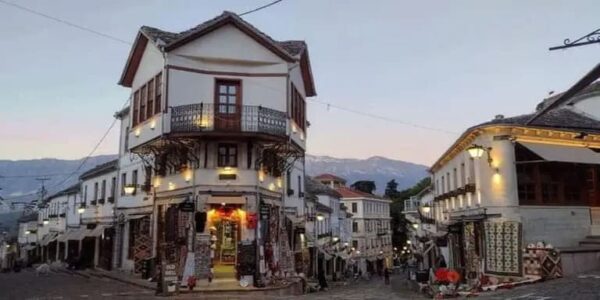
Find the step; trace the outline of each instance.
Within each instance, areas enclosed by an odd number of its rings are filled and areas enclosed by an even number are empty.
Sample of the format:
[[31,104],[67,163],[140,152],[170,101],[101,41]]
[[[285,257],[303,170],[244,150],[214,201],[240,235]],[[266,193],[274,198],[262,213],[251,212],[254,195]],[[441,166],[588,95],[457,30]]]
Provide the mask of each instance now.
[[595,239],[600,240],[600,235],[589,235],[585,237],[586,240],[591,239]]
[[579,245],[582,246],[600,246],[600,240],[598,239],[586,239],[584,240],[579,242]]

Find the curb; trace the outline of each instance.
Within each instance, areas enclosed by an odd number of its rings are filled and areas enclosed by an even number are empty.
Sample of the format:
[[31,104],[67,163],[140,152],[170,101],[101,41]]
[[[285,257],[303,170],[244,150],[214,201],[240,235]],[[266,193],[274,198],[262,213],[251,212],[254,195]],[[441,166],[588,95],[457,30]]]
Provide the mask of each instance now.
[[143,284],[133,281],[121,278],[117,276],[114,276],[110,274],[102,273],[98,273],[91,275],[93,276],[101,278],[105,278],[109,279],[123,283],[131,285],[150,290],[155,291],[156,289],[155,287],[151,287],[147,285]]

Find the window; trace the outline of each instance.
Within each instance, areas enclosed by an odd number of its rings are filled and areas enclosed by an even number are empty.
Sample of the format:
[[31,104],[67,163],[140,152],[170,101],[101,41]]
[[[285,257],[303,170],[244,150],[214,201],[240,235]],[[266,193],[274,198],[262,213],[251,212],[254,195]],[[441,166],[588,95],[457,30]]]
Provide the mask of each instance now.
[[134,93],[133,109],[132,114],[132,126],[134,127],[139,124],[152,117],[152,116],[161,112],[162,104],[162,73],[159,73],[142,86],[136,91]]
[[240,81],[221,80],[216,81],[217,87],[217,98],[218,112],[221,114],[238,114],[237,105],[240,94]]
[[237,145],[233,144],[219,144],[218,147],[218,167],[237,167]]
[[154,79],[152,79],[148,82],[147,87],[147,96],[146,113],[146,117],[149,118],[154,115],[154,100],[155,94],[154,83]]
[[121,195],[125,195],[124,187],[127,185],[127,173],[122,173],[121,176]]
[[133,116],[132,119],[132,126],[136,127],[135,126],[139,123],[139,114],[140,96],[140,92],[138,91],[137,90],[134,94]]
[[161,112],[162,106],[162,101],[161,103],[162,97],[162,73],[159,73],[155,78],[154,83],[155,81],[155,96],[154,100],[155,102],[155,106],[154,113],[156,114]]
[[453,185],[454,189],[457,189],[459,187],[458,180],[458,175],[457,168],[454,168],[453,171]]
[[86,185],[84,186],[83,201],[83,205],[86,205],[87,203],[87,202],[88,186]]
[[145,85],[141,88],[140,96],[140,100],[139,119],[140,124],[146,120],[146,114],[147,94],[147,86]]
[[353,202],[355,203],[352,203],[352,212],[355,213],[357,212],[357,203]]
[[291,92],[291,114],[292,118],[299,127],[303,130],[305,129],[305,101],[301,94],[298,91],[292,83]]
[[461,181],[462,186],[466,185],[467,181],[466,177],[465,162],[461,163],[460,172]]
[[352,247],[356,249],[358,249],[358,246],[359,244],[357,240],[353,240],[352,243]]
[[127,126],[125,131],[124,138],[124,146],[123,153],[128,153],[129,139],[129,126]]
[[98,182],[95,182],[94,185],[94,190],[93,199],[94,201],[98,200]]
[[443,195],[446,191],[445,186],[445,178],[443,175],[441,178],[441,191]]
[[106,193],[106,180],[102,180],[101,188],[101,192],[100,196],[101,195],[100,199],[103,200],[105,199]]
[[301,197],[302,195],[302,188],[301,190],[302,182],[302,177],[300,175],[296,178],[298,178],[298,196]]
[[138,178],[138,170],[134,170],[132,173],[132,186],[133,184],[136,188],[134,190],[133,194],[134,196],[137,192]]
[[358,231],[358,224],[357,222],[353,222],[352,225],[352,232],[357,233]]
[[110,197],[114,199],[116,195],[116,177],[112,177],[111,182],[111,184]]

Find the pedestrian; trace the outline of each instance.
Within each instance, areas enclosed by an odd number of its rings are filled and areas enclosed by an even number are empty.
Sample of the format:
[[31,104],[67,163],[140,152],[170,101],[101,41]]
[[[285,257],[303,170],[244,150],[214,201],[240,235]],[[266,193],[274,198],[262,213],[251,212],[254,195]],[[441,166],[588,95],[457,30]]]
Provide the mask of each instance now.
[[386,267],[384,270],[384,276],[385,284],[388,285],[390,284],[390,272],[388,268]]
[[327,292],[328,286],[325,274],[323,270],[321,270],[318,274],[318,279],[321,291],[322,290]]

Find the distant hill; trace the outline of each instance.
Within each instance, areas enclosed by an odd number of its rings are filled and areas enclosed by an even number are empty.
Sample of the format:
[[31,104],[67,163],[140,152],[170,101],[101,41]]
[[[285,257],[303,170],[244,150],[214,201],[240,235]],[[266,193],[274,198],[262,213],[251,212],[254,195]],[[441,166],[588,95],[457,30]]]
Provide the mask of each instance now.
[[[47,175],[50,180],[44,182],[50,195],[75,183],[80,174],[93,167],[116,158],[116,155],[101,155],[91,157],[79,171],[63,183],[59,185],[80,164],[81,160],[42,159],[32,160],[0,160],[0,196],[6,199],[20,197],[15,201],[30,201],[38,196],[19,197],[21,195],[38,192],[41,183],[36,180],[36,176]],[[347,179],[349,184],[359,180],[374,180],[377,187],[377,193],[383,193],[387,182],[394,179],[399,183],[399,189],[409,188],[427,175],[427,166],[376,156],[366,159],[347,159],[322,156],[307,155],[306,161],[307,165],[307,174],[312,176],[324,173],[331,173]],[[0,205],[0,212],[7,210],[6,206]]]
[[307,174],[313,176],[325,173],[331,173],[346,179],[349,185],[359,180],[371,180],[376,182],[376,193],[383,194],[387,183],[394,178],[398,184],[398,189],[400,190],[411,187],[422,179],[428,175],[426,166],[398,160],[389,159],[384,157],[376,156],[365,159],[344,159],[327,156],[319,156],[307,155],[306,160],[307,170]]
[[[0,160],[0,197],[7,199],[14,199],[14,201],[29,201],[38,197],[33,195],[27,196],[21,196],[39,191],[40,187],[40,182],[35,179],[38,177],[45,177],[49,178],[45,185],[50,194],[57,192],[77,182],[79,175],[93,167],[111,160],[117,158],[117,155],[99,155],[90,157],[78,172],[69,177],[69,176],[81,163],[83,159],[73,160],[64,160],[51,158],[30,160]],[[6,205],[0,205],[0,212],[7,209]]]

